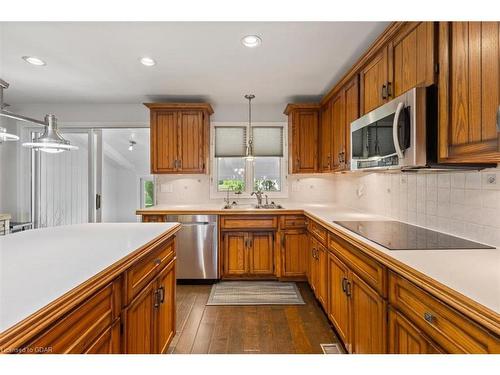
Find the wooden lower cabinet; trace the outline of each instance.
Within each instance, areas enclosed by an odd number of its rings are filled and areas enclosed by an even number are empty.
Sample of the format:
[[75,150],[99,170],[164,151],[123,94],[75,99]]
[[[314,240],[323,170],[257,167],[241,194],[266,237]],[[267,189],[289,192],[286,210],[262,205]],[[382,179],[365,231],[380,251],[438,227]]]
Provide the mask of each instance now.
[[127,354],[142,354],[161,353],[165,352],[174,334],[175,326],[175,311],[171,308],[175,303],[175,273],[174,260],[169,265],[165,267],[155,279],[146,287],[140,292],[126,309],[124,313],[124,324],[126,333],[124,337],[124,349]]
[[328,254],[326,248],[315,238],[311,236],[311,248],[310,271],[311,287],[316,297],[323,307],[327,310],[328,286],[328,272],[327,268],[328,264]]
[[349,279],[347,286],[347,293],[350,299],[351,330],[350,334],[351,352],[358,354],[382,354],[386,352],[386,302],[378,293],[362,280],[355,274],[355,273],[351,273]]
[[275,276],[274,257],[274,232],[224,232],[222,236],[223,246],[223,276],[228,278],[271,277]]
[[281,277],[302,277],[306,276],[307,271],[309,243],[307,232],[304,230],[298,230],[294,231],[281,232],[281,244],[282,253],[281,260],[282,268]]
[[422,333],[419,329],[400,313],[390,308],[389,313],[389,323],[388,352],[391,354],[431,354],[444,353],[441,349]]
[[349,328],[350,321],[349,308],[349,299],[346,293],[346,288],[349,270],[337,257],[332,254],[329,254],[328,263],[328,278],[329,282],[328,289],[328,308],[327,310],[329,319],[334,325],[340,338],[344,342],[345,346],[349,348],[350,341]]
[[87,354],[120,354],[120,322],[116,322],[113,326],[108,328],[84,353]]

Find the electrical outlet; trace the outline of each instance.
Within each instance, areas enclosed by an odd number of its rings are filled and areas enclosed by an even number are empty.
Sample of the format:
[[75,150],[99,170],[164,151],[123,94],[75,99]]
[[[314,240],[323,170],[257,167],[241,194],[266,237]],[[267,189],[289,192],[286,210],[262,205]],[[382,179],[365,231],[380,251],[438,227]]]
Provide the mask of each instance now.
[[490,185],[496,185],[496,174],[487,174],[486,179],[487,184]]

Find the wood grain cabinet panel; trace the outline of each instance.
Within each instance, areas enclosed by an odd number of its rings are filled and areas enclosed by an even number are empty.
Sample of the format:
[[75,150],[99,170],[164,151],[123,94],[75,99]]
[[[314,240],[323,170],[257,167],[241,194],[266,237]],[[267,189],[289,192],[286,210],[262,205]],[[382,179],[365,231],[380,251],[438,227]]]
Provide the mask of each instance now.
[[350,338],[351,352],[357,354],[382,354],[386,353],[386,301],[372,288],[354,273],[351,273],[349,281],[347,285],[347,293],[350,299],[350,309],[351,313],[350,330]]
[[156,339],[155,346],[155,353],[166,353],[169,345],[175,334],[176,328],[176,312],[175,307],[176,299],[176,285],[175,262],[171,262],[168,266],[164,268],[157,278],[158,304],[155,320],[155,335]]
[[155,174],[170,173],[206,173],[209,156],[209,116],[214,112],[208,103],[144,103],[150,110],[150,124],[151,132],[150,136],[151,152],[151,172]]
[[281,276],[286,277],[301,277],[306,276],[307,268],[307,261],[309,246],[309,241],[307,233],[305,230],[298,230],[294,231],[281,232],[282,240],[282,269]]
[[389,303],[407,317],[416,326],[424,332],[445,351],[449,353],[500,353],[500,339],[477,325],[456,311],[435,298],[409,281],[391,271],[389,278]]
[[317,286],[316,290],[317,294],[317,298],[326,311],[328,307],[328,253],[326,247],[319,243],[317,248],[318,252],[316,258],[317,264]]
[[319,161],[318,157],[319,151],[319,104],[289,104],[286,108],[284,113],[288,116],[288,131],[289,153],[289,173],[316,173],[319,169]]
[[306,228],[307,224],[307,221],[304,215],[282,215],[280,218],[280,229],[288,230],[289,229],[301,229]]
[[387,47],[384,47],[369,61],[366,64],[359,72],[360,88],[360,106],[362,115],[367,113],[385,103],[388,98],[387,92],[388,74],[388,51]]
[[414,325],[400,313],[391,309],[389,312],[389,324],[388,343],[389,347],[388,352],[391,354],[439,354],[443,352]]
[[23,348],[23,352],[28,354],[35,353],[82,353],[89,349],[95,341],[113,322],[117,317],[114,311],[120,307],[114,307],[113,285],[110,284],[77,307],[63,319],[49,328],[29,344]]
[[389,53],[392,64],[389,80],[389,96],[396,97],[413,88],[419,86],[428,86],[435,83],[435,29],[435,23],[431,22],[408,22],[401,29],[389,45]]
[[220,218],[221,229],[226,230],[243,230],[247,231],[252,230],[270,230],[277,229],[278,225],[278,218],[275,216],[268,216],[246,215],[227,215]]
[[333,107],[332,104],[333,100],[330,100],[322,106],[320,113],[320,150],[319,148],[320,157],[319,172],[330,172],[333,167],[333,162],[332,158],[333,154],[333,138],[332,111]]
[[467,163],[500,163],[500,126],[499,122],[500,88],[500,22],[441,22],[439,26],[439,64],[440,68],[439,77],[439,156],[441,161]]
[[121,354],[120,339],[120,322],[118,321],[112,326],[105,330],[101,335],[89,348],[84,351],[85,354]]
[[262,275],[266,275],[270,276],[274,274],[274,248],[273,244],[274,240],[274,232],[264,232],[260,233],[256,233],[252,233],[249,242],[250,273],[250,274],[262,276]]
[[350,170],[350,144],[351,128],[350,126],[353,121],[359,118],[360,111],[359,104],[359,83],[358,76],[356,76],[344,86],[343,90],[345,98],[345,123],[344,127],[345,131],[345,135],[344,139],[345,141],[344,146],[339,152],[343,152],[342,157],[343,167],[342,169],[346,170]]
[[224,276],[239,276],[248,274],[249,270],[247,249],[248,245],[248,232],[225,232],[223,236],[224,262],[223,266]]
[[346,293],[346,286],[349,279],[349,270],[345,264],[332,254],[329,254],[328,261],[328,278],[329,282],[328,289],[328,316],[330,320],[334,325],[342,341],[348,348],[350,343],[349,326],[350,322],[349,299]]
[[337,171],[343,169],[344,164],[342,158],[345,147],[346,128],[345,121],[345,94],[342,90],[337,96],[333,98],[332,107],[332,134],[333,138],[332,143],[332,170]]

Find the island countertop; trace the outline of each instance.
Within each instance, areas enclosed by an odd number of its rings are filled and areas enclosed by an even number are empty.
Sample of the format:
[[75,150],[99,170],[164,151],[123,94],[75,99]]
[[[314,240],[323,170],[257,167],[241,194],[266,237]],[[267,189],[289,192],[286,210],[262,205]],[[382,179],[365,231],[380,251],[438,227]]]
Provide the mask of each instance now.
[[133,254],[149,244],[166,235],[173,235],[181,226],[177,223],[99,223],[97,224],[82,224],[30,230],[0,237],[0,333],[24,319],[89,279]]

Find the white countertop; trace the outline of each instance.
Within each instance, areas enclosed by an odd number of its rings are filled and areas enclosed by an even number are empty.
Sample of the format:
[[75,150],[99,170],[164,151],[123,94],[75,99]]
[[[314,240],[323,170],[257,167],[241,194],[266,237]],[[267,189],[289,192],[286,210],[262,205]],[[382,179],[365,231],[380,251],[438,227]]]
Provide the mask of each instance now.
[[64,226],[31,230],[0,237],[0,333],[38,310],[159,236],[173,227],[176,223],[101,223]]
[[[500,314],[500,249],[470,250],[390,250],[350,231],[332,222],[334,221],[351,220],[395,220],[387,217],[362,212],[354,209],[333,204],[314,204],[288,203],[282,202],[285,208],[284,213],[288,210],[303,210],[315,218],[326,222],[339,231],[348,232],[351,237],[355,238],[390,257],[404,264],[479,303],[495,312]],[[184,205],[164,205],[152,207],[148,210],[155,211],[208,211],[221,210],[222,204],[214,202],[210,204]],[[223,212],[231,213],[231,210],[224,210]],[[259,208],[258,212],[266,212]]]

